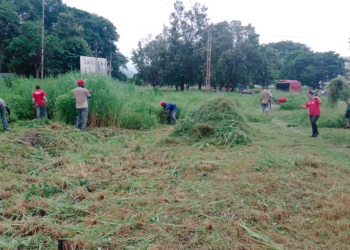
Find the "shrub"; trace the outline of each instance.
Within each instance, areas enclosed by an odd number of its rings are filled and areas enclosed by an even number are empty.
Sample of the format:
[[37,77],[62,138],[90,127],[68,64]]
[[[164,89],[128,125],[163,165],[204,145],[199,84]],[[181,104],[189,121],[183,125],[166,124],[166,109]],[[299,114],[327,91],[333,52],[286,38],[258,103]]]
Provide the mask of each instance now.
[[73,94],[64,94],[59,96],[58,96],[55,101],[55,106],[54,115],[56,120],[66,122],[64,123],[70,124],[74,124],[76,119],[76,114],[75,101],[72,95]]
[[7,115],[6,117],[9,124],[10,123],[18,121],[18,117],[15,112],[11,111],[11,115]]
[[32,109],[32,106],[31,97],[25,98],[21,96],[14,94],[10,94],[5,98],[5,102],[7,103],[11,110],[11,112],[14,112],[18,118],[19,119],[31,119],[35,117],[35,113]]
[[337,105],[338,101],[341,100],[347,102],[350,98],[350,89],[345,79],[341,78],[335,78],[337,79],[333,79],[330,83],[328,91],[329,91],[328,98],[328,99],[333,106],[336,105]]

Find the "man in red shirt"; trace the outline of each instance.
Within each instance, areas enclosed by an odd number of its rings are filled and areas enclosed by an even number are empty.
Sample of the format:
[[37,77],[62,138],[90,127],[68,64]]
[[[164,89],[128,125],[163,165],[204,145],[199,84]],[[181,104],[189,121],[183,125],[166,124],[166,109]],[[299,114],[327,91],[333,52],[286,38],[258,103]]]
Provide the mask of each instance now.
[[305,105],[300,105],[299,108],[305,109],[309,109],[310,120],[312,127],[312,136],[310,137],[317,137],[319,134],[318,130],[317,125],[316,123],[320,116],[320,105],[323,103],[319,96],[314,94],[312,91],[309,91],[307,95],[308,99],[308,100]]
[[46,93],[42,90],[40,89],[40,85],[36,85],[36,90],[33,92],[32,97],[33,108],[37,107],[36,108],[36,111],[37,119],[40,119],[41,113],[41,109],[44,113],[45,118],[48,118],[47,109],[48,102],[46,98]]

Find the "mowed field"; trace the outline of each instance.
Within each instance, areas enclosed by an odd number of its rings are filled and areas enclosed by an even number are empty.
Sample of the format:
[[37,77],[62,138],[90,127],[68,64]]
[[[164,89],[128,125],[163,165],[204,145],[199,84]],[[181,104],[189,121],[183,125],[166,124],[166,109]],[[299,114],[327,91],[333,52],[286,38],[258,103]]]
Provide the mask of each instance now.
[[[273,92],[275,97],[286,97],[290,100],[284,108],[274,108],[267,117],[261,114],[258,94],[246,96],[229,92],[225,97],[235,101],[241,114],[246,118],[252,142],[248,145],[240,145],[232,147],[217,146],[200,141],[190,143],[186,140],[172,135],[173,126],[159,125],[149,130],[127,130],[110,127],[104,128],[91,128],[86,132],[80,132],[72,127],[60,123],[44,121],[19,121],[10,124],[11,132],[0,134],[0,249],[57,249],[57,240],[65,239],[76,249],[240,249],[350,249],[350,130],[341,129],[344,107],[332,108],[325,103],[320,120],[320,137],[310,138],[311,128],[308,122],[307,111],[294,108],[306,101],[305,95]],[[164,90],[158,100],[174,101],[182,107],[181,121],[191,109],[220,96],[220,93],[207,93],[195,91],[180,93]]]

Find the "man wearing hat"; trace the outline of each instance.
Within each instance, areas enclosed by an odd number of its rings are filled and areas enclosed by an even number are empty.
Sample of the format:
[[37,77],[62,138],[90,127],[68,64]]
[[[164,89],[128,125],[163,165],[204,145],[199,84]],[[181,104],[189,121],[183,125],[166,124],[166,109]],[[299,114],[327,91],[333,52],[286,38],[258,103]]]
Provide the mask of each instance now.
[[169,102],[161,101],[160,104],[163,108],[163,113],[167,114],[167,119],[168,125],[171,125],[171,121],[173,121],[175,125],[177,121],[176,119],[177,105]]
[[91,98],[91,91],[84,88],[85,83],[82,79],[77,81],[78,87],[73,90],[74,96],[76,100],[76,107],[78,115],[77,118],[76,123],[76,127],[77,129],[86,130],[86,127],[88,119],[88,103],[87,98]]

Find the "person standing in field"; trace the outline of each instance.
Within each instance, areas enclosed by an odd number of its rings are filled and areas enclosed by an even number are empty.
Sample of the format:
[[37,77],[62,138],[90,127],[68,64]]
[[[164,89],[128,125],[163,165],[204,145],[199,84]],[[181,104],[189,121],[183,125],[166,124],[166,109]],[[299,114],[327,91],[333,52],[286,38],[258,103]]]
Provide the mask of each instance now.
[[268,92],[266,87],[265,86],[262,92],[261,91],[260,103],[262,107],[262,112],[267,114],[268,116],[269,107],[270,93]]
[[0,112],[3,125],[5,131],[9,131],[9,127],[7,121],[5,111],[7,111],[9,115],[11,114],[10,110],[6,103],[0,98]]
[[319,118],[321,114],[320,109],[320,105],[323,103],[319,96],[315,95],[312,91],[309,91],[307,95],[308,99],[308,100],[305,105],[300,105],[299,108],[304,109],[309,109],[310,122],[312,127],[312,133],[311,137],[316,137],[320,134],[319,133],[316,122]]
[[45,119],[46,118],[48,118],[47,108],[48,104],[45,91],[44,91],[40,89],[40,85],[36,85],[36,90],[33,92],[32,97],[33,110],[35,107],[36,111],[36,115],[37,119],[40,119],[41,115],[41,111],[43,111]]
[[177,122],[176,118],[177,108],[176,104],[171,103],[169,102],[161,101],[160,104],[163,108],[163,113],[167,114],[167,119],[168,125],[171,125],[171,121],[173,121],[175,125]]
[[347,109],[345,115],[346,126],[343,128],[347,129],[350,129],[350,121],[349,123],[350,115],[350,103],[347,103]]
[[76,127],[77,129],[86,130],[86,127],[88,119],[88,103],[87,99],[91,97],[91,91],[84,88],[85,83],[82,79],[77,81],[78,87],[73,90],[74,96],[76,100],[76,107],[78,115],[77,114]]

